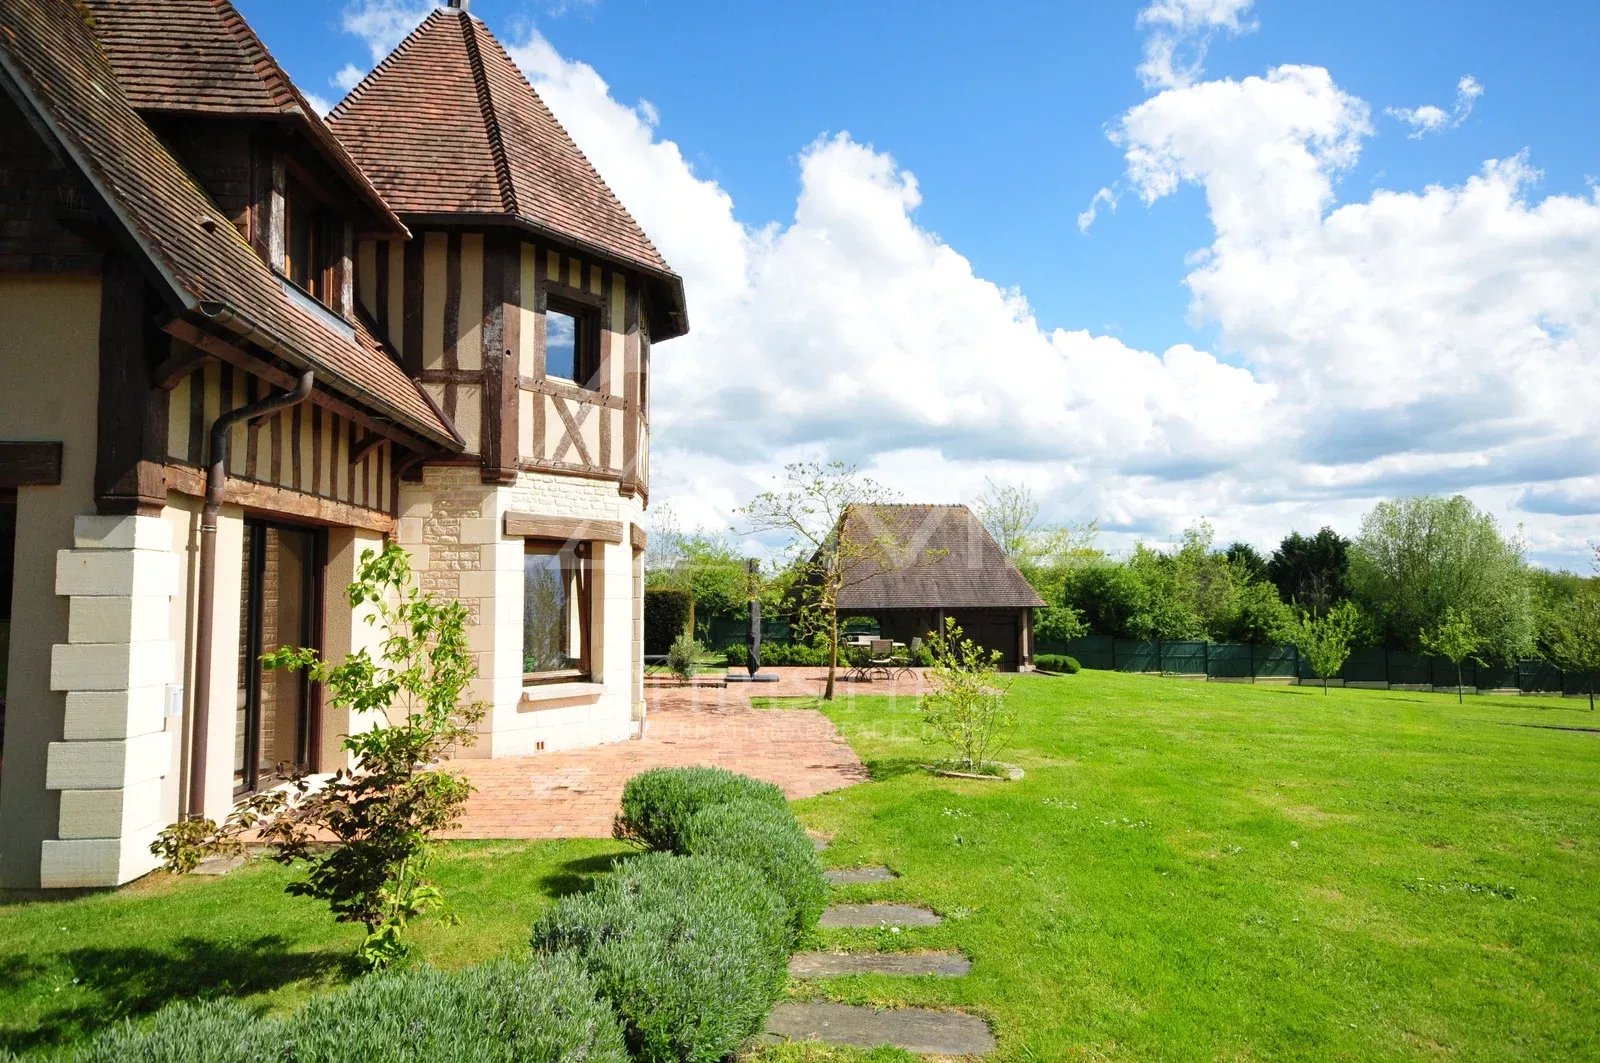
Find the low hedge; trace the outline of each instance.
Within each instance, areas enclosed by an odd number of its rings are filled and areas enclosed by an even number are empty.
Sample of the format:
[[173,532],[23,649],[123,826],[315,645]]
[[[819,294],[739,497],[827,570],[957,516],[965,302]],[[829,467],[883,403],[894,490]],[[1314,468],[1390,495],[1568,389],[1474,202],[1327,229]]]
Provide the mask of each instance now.
[[616,838],[661,851],[683,852],[683,834],[692,815],[709,806],[736,800],[746,800],[786,810],[786,801],[781,790],[771,784],[714,767],[653,768],[631,778],[625,786],[621,801],[621,811],[614,820],[613,833]]
[[784,984],[787,955],[786,914],[782,901],[757,871],[747,865],[710,857],[652,853],[627,863],[587,894],[566,897],[546,912],[533,928],[532,946],[542,953],[569,952],[589,970],[599,991],[621,1017],[629,1050],[643,1063],[714,1063],[732,1055],[747,1038],[760,1030]]
[[250,1063],[284,1060],[284,1031],[282,1023],[263,1019],[254,1012],[230,999],[179,1003],[163,1008],[142,1026],[127,1019],[107,1029],[80,1048],[53,1057],[61,1063]]
[[124,1022],[104,1032],[80,1049],[54,1057],[59,1063],[487,1063],[628,1063],[621,1024],[609,1005],[597,997],[594,984],[577,956],[552,956],[529,960],[503,960],[453,973],[425,967],[364,977],[339,991],[314,998],[303,1010],[284,1020],[266,1020],[232,1000],[174,1004],[161,1010],[145,1026]]
[[621,1024],[607,1003],[597,998],[595,986],[577,957],[562,955],[526,960],[503,960],[453,973],[426,967],[363,978],[345,990],[316,998],[286,1024],[286,1063],[558,1063],[627,1063]]
[[1047,671],[1069,674],[1077,674],[1080,670],[1080,664],[1075,658],[1066,655],[1046,654],[1037,654],[1034,659],[1035,666],[1039,669]]
[[689,818],[682,843],[686,853],[744,864],[757,871],[779,896],[787,910],[787,943],[792,947],[815,926],[825,904],[828,890],[824,870],[813,843],[788,809],[746,800],[736,800],[701,809]]

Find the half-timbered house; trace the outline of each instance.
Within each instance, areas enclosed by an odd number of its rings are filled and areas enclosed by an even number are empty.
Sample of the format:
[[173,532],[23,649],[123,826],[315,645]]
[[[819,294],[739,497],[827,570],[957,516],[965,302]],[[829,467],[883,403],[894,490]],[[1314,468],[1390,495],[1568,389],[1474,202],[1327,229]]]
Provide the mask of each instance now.
[[295,771],[345,767],[339,737],[374,721],[348,718],[300,677],[261,670],[258,655],[282,643],[315,646],[334,657],[375,643],[375,632],[341,595],[363,552],[394,539],[410,550],[423,587],[468,603],[479,676],[474,694],[491,706],[470,756],[501,756],[629,738],[642,724],[642,515],[648,496],[649,348],[688,329],[682,284],[486,28],[457,2],[434,13],[323,121],[228,0],[0,0],[0,367],[0,633],[7,632],[0,755],[0,886],[116,885],[150,870],[153,834],[182,815],[224,815],[234,801]]

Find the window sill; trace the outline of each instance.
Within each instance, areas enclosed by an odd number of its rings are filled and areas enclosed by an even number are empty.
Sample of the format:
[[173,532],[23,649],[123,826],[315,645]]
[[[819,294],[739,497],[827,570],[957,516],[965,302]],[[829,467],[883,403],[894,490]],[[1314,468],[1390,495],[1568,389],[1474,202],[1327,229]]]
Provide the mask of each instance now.
[[583,680],[530,685],[524,684],[518,710],[545,707],[556,707],[551,703],[596,702],[605,690],[605,684]]

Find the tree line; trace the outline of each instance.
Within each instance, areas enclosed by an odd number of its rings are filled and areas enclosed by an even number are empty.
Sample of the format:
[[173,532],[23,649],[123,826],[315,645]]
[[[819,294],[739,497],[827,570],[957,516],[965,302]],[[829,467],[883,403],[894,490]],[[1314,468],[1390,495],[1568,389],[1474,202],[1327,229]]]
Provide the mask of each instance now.
[[1326,674],[1336,672],[1351,648],[1382,647],[1496,665],[1539,656],[1578,672],[1600,670],[1600,579],[1529,566],[1523,542],[1465,497],[1418,496],[1382,501],[1364,517],[1356,538],[1348,539],[1326,526],[1309,535],[1293,530],[1265,557],[1248,543],[1217,544],[1211,524],[1203,521],[1185,530],[1177,544],[1165,550],[1139,543],[1127,557],[1116,557],[1096,547],[1096,526],[1041,526],[1036,502],[1021,485],[990,483],[973,507],[996,541],[1050,605],[1035,618],[1040,640],[1062,640],[1087,633],[1142,640],[1176,640],[1297,645],[1315,662],[1338,660]]

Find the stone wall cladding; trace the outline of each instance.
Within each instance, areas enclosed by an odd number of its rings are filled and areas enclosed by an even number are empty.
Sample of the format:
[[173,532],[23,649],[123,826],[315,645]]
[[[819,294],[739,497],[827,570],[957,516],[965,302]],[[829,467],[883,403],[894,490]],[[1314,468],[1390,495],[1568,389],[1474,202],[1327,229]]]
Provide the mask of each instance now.
[[510,485],[486,485],[475,467],[426,467],[421,483],[402,484],[396,540],[411,552],[420,585],[433,593],[461,601],[469,612],[468,640],[479,670],[471,695],[489,704],[477,743],[461,752],[466,757],[501,757],[622,740],[630,737],[634,714],[635,662],[631,647],[641,605],[635,592],[631,546],[608,544],[595,552],[599,566],[592,637],[595,671],[587,687],[552,699],[549,689],[524,688],[522,678],[522,540],[504,536],[504,517],[511,512],[619,522],[626,528],[642,519],[640,500],[622,496],[615,482],[524,472]]

